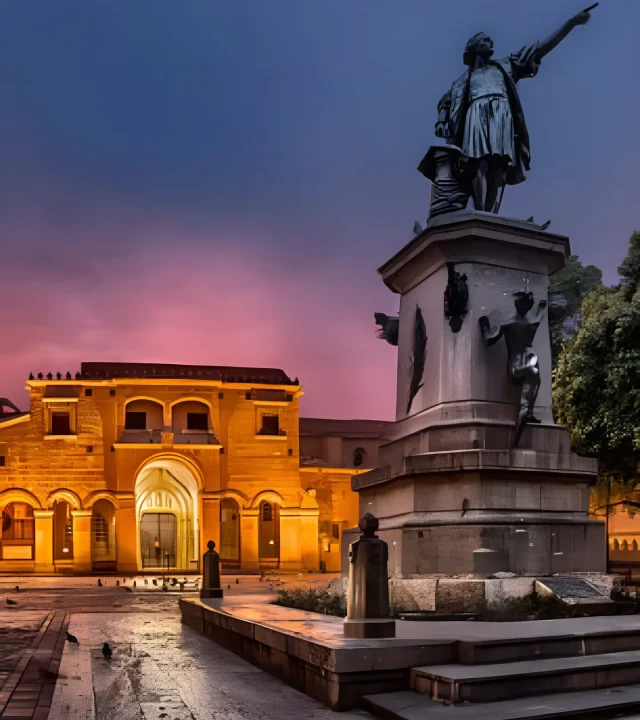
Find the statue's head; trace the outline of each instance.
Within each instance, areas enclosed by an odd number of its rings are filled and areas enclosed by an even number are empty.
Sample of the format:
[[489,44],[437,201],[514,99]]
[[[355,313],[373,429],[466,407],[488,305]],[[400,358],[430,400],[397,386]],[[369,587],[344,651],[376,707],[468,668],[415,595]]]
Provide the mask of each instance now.
[[525,315],[533,306],[534,302],[533,293],[521,291],[514,293],[514,304],[517,312],[521,315]]
[[464,64],[470,66],[474,65],[476,57],[480,56],[487,60],[494,54],[494,47],[493,40],[487,35],[481,32],[473,36],[467,43],[463,56],[463,60]]

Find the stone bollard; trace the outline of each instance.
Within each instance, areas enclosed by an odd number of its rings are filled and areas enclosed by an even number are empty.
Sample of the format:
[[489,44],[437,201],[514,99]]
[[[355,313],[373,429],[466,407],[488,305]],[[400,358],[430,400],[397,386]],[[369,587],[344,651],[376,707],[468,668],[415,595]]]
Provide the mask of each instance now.
[[220,575],[219,556],[215,549],[215,542],[211,540],[207,543],[208,550],[203,556],[203,578],[202,587],[200,591],[200,599],[211,598],[223,598],[223,592],[220,582]]
[[378,519],[368,512],[358,523],[362,533],[360,539],[351,544],[349,550],[349,574],[347,600],[347,617],[344,623],[344,636],[352,638],[376,638],[395,637],[395,621],[390,618],[388,578],[388,545],[375,535],[379,525]]

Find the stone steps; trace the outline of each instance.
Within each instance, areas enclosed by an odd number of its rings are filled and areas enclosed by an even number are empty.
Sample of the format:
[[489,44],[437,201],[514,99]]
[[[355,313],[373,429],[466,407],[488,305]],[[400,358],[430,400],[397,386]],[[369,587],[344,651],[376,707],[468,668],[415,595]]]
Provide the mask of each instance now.
[[363,696],[362,701],[363,706],[381,720],[543,720],[551,718],[596,718],[600,720],[628,715],[634,712],[640,712],[640,685],[580,692],[571,692],[541,695],[535,697],[479,704],[469,704],[450,706],[434,701],[425,695],[409,691]]
[[410,684],[412,690],[448,704],[473,703],[483,703],[570,690],[588,690],[635,684],[640,678],[640,649],[625,652],[573,657],[553,658],[481,665],[446,665],[419,667],[411,669]]
[[614,653],[640,649],[640,629],[635,630],[618,630],[604,631],[582,634],[561,634],[537,637],[501,638],[490,640],[458,641],[458,662],[465,664],[477,664],[510,662],[524,660]]

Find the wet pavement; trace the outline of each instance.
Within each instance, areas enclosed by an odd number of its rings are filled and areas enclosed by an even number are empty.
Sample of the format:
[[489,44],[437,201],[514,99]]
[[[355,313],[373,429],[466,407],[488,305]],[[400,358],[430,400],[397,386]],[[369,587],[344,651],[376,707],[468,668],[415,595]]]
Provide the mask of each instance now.
[[[255,718],[260,720],[306,718],[313,720],[336,717],[333,712],[181,624],[177,598],[199,596],[192,577],[181,592],[178,585],[163,592],[160,575],[157,586],[141,577],[102,577],[103,586],[99,588],[96,577],[27,577],[0,577],[0,719],[65,720],[156,720],[245,720]],[[326,586],[333,576],[291,576],[263,578],[222,576],[226,598],[244,604],[264,604],[275,598],[278,588]],[[372,717],[368,713],[356,711],[340,715],[347,720]],[[112,647],[114,653],[108,663],[101,654],[104,641]],[[65,641],[67,630],[78,638],[77,646]],[[6,605],[7,598],[17,604]]]

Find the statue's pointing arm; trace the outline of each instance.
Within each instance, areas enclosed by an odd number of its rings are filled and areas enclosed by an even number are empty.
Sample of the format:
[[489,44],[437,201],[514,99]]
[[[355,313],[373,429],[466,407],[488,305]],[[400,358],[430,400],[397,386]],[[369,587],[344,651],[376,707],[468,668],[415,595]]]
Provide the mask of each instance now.
[[596,7],[599,3],[596,3],[585,10],[572,17],[544,41],[538,44],[536,52],[536,58],[538,62],[551,51],[577,26],[586,24],[590,18],[590,11]]

